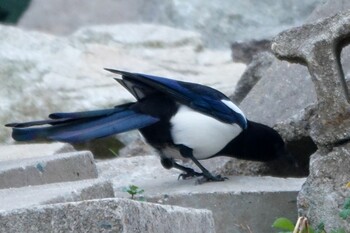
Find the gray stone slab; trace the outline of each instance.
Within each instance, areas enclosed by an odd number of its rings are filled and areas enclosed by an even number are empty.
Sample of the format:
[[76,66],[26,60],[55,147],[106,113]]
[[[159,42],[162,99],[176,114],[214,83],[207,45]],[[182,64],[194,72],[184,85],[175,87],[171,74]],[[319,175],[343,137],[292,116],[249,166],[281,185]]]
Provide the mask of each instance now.
[[195,185],[197,179],[181,180],[177,180],[178,176],[181,173],[175,169],[169,170],[164,169],[159,163],[159,159],[155,156],[141,156],[143,157],[123,158],[96,163],[101,177],[112,181],[116,197],[131,197],[128,193],[122,191],[124,186],[135,185],[146,191],[142,194],[147,201],[196,208],[205,208],[213,211],[215,222],[217,232],[249,232],[245,228],[249,227],[252,232],[272,232],[271,225],[276,218],[284,216],[293,219],[297,219],[297,209],[296,202],[297,194],[306,179],[265,177],[230,176],[228,181],[207,183],[200,185]]
[[48,155],[52,155],[65,152],[71,152],[76,150],[70,144],[66,143],[56,142],[52,142],[54,143],[42,143],[24,144],[2,145],[0,145],[0,162],[4,161],[29,158],[40,157]]
[[88,180],[41,185],[7,189],[0,190],[0,210],[9,210],[21,208],[26,208],[46,204],[60,203],[93,199],[102,198],[114,197],[114,192],[111,182],[94,179],[92,180]]
[[204,208],[213,211],[216,228],[216,232],[228,233],[235,232],[273,232],[271,226],[275,219],[279,217],[286,217],[290,219],[297,219],[297,210],[296,201],[298,192],[305,179],[286,179],[270,177],[241,177],[229,177],[228,181],[216,183],[209,183],[202,185],[194,185],[180,181],[172,186],[160,187],[148,186],[141,186],[146,190],[145,197],[147,201],[193,208]]
[[282,59],[306,65],[311,75],[311,79],[315,87],[317,98],[317,102],[315,115],[311,117],[310,122],[311,129],[310,134],[314,141],[321,146],[335,144],[341,141],[349,140],[350,134],[348,129],[350,126],[350,114],[348,109],[350,108],[350,99],[349,92],[340,59],[340,52],[343,47],[348,44],[346,41],[350,36],[350,11],[348,10],[312,24],[306,24],[302,26],[285,31],[275,37],[271,47],[276,56]]
[[144,232],[161,233],[165,232],[170,233],[174,232],[211,233],[215,232],[213,217],[211,212],[207,210],[202,210],[190,209],[172,206],[168,206],[145,203],[123,199],[105,199],[98,200],[59,204],[42,206],[34,208],[0,212],[0,231],[3,232],[100,232],[121,232],[125,233]]
[[[0,189],[6,188],[27,186],[30,185],[36,185],[59,182],[80,180],[96,178],[98,174],[91,152],[85,151],[77,152],[65,153],[54,155],[15,160],[1,161],[0,164]],[[45,152],[39,151],[36,153],[45,155]]]

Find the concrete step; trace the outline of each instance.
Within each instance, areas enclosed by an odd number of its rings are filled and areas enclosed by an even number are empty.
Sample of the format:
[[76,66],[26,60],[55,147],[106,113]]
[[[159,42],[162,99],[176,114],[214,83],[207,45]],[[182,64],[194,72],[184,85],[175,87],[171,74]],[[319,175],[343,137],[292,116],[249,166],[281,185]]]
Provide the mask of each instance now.
[[21,159],[39,157],[63,153],[76,151],[73,146],[67,143],[54,142],[50,143],[44,143],[22,144],[0,145],[0,161],[16,160]]
[[50,205],[46,205],[33,208],[8,211],[0,211],[0,232],[22,233],[23,232],[91,232],[115,232],[132,233],[136,232],[169,233],[187,232],[196,233],[214,233],[215,231],[213,216],[211,212],[207,210],[201,210],[139,202],[123,199],[114,198],[79,202]]
[[[130,198],[129,194],[122,189],[130,185],[136,185],[145,190],[144,195],[145,200],[149,202],[175,205],[187,207],[212,210],[217,232],[272,232],[271,225],[276,218],[283,216],[294,220],[297,216],[296,197],[305,179],[262,177],[234,176],[223,182],[206,183],[201,185],[196,185],[196,179],[184,180],[177,179],[180,172],[174,169],[166,170],[160,165],[159,157],[154,155],[112,159],[95,163],[90,152],[73,152],[68,153],[21,159],[0,161],[0,185],[6,186],[11,181],[11,185],[38,185],[18,188],[0,189],[0,208],[4,211],[10,211],[13,219],[20,218],[22,212],[17,212],[12,209],[27,208],[24,212],[33,213],[40,209],[39,205],[50,203],[61,203],[69,201],[76,201],[99,198],[114,197]],[[64,181],[85,177],[96,178],[98,173],[98,179],[69,182]],[[32,223],[41,227],[41,222],[34,219]],[[62,217],[62,221],[71,221],[66,217]],[[49,213],[56,213],[53,206]],[[86,221],[93,223],[93,219],[87,218]],[[62,183],[44,184],[49,182],[60,182]],[[59,204],[56,211],[61,211]],[[157,224],[164,224],[159,219]],[[75,227],[75,223],[68,223]],[[42,225],[43,229],[48,225]],[[125,217],[130,216],[124,213]]]
[[[64,144],[59,144],[36,144],[4,146],[0,146],[0,189],[15,187],[21,187],[31,185],[38,185],[50,183],[88,179],[96,178],[98,174],[92,154],[88,151],[76,152],[71,152],[56,154],[56,151],[62,150],[64,148]],[[68,146],[68,150],[72,150]]]
[[216,228],[216,232],[243,232],[256,232],[263,233],[268,232],[273,232],[271,226],[274,220],[279,217],[287,217],[291,219],[296,219],[297,215],[296,197],[305,179],[303,178],[250,177],[246,176],[234,176],[223,182],[215,182],[195,185],[197,179],[183,180],[177,180],[179,172],[175,170],[166,170],[160,165],[158,156],[143,156],[141,157],[123,158],[97,163],[100,177],[111,180],[117,197],[129,197],[129,194],[122,191],[124,187],[133,184],[145,190],[143,194],[145,200],[151,202],[203,209],[208,209],[213,212]]
[[49,184],[16,188],[4,189],[0,190],[0,210],[9,210],[21,208],[27,208],[45,204],[59,203],[77,201],[104,198],[114,197],[114,191],[111,183],[104,180],[93,179],[91,180],[85,180],[72,182],[68,182]]

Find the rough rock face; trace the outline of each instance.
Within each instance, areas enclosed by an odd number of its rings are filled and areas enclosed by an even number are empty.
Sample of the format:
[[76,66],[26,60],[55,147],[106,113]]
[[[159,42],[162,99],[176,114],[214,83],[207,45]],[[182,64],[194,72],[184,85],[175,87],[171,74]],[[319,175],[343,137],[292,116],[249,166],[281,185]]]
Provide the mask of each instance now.
[[[286,0],[278,2],[273,0],[261,1],[257,0],[251,1],[240,0],[232,1],[205,1],[195,0],[191,1],[171,0],[151,0],[147,1],[137,0],[112,0],[71,1],[51,0],[49,4],[46,0],[32,0],[31,6],[22,18],[19,25],[24,28],[37,29],[49,32],[61,34],[68,34],[82,26],[96,24],[107,24],[131,22],[148,22],[167,25],[174,27],[197,31],[202,34],[206,45],[218,47],[228,47],[231,42],[266,38],[270,38],[277,33],[285,29],[301,24],[310,13],[322,0]],[[46,15],[45,20],[42,20],[42,15]]]
[[[291,63],[274,58],[271,65],[265,69],[261,69],[261,78],[240,105],[250,119],[260,121],[274,127],[283,135],[291,152],[307,170],[308,164],[307,157],[313,154],[310,163],[310,174],[300,193],[298,204],[300,214],[308,217],[313,225],[317,225],[323,222],[328,231],[343,227],[346,233],[350,231],[349,222],[341,219],[339,213],[346,199],[350,197],[349,190],[344,187],[350,179],[349,172],[349,146],[347,142],[349,129],[348,120],[348,101],[344,99],[344,82],[349,86],[350,68],[350,47],[342,40],[348,36],[349,10],[340,17],[334,17],[324,21],[320,20],[350,8],[350,2],[341,0],[337,1],[329,1],[314,11],[309,20],[310,24],[303,27],[289,30],[276,38],[283,48],[273,45],[274,50],[280,57],[293,61]],[[253,171],[266,172],[266,166],[258,164],[248,166],[244,163],[240,165]],[[231,171],[237,163],[231,161],[226,164],[226,169]],[[317,46],[317,51],[311,54],[305,52]],[[338,69],[341,63],[343,74]],[[341,40],[333,38],[340,35]],[[245,83],[240,79],[239,84]],[[299,61],[303,64],[294,64]],[[249,74],[250,70],[244,72]]]
[[327,232],[337,229],[342,228],[347,232],[350,232],[350,227],[349,220],[344,220],[340,218],[339,214],[345,202],[350,196],[350,189],[345,186],[350,180],[349,172],[350,162],[350,142],[345,145],[334,147],[331,151],[325,150],[319,150],[311,156],[310,163],[310,173],[298,196],[298,210],[300,215],[307,216],[313,225],[324,223]]
[[[313,225],[324,224],[327,231],[342,228],[346,232],[350,232],[350,223],[338,217],[342,206],[349,197],[349,191],[344,187],[350,180],[349,170],[350,160],[349,134],[350,126],[349,116],[350,100],[346,75],[343,70],[342,65],[347,64],[342,61],[340,53],[342,48],[347,45],[347,41],[350,37],[350,9],[344,11],[328,18],[285,31],[276,36],[272,44],[272,49],[275,54],[282,59],[300,63],[307,66],[310,73],[317,98],[316,102],[312,107],[308,116],[309,128],[309,135],[318,146],[318,150],[312,157],[310,164],[310,174],[300,193],[298,203],[301,214],[308,217]],[[349,56],[348,50],[344,50],[344,56]]]
[[[112,74],[103,70],[104,67],[162,75],[182,80],[197,82],[209,85],[228,93],[232,92],[234,85],[245,68],[245,64],[232,64],[229,51],[225,52],[205,49],[200,36],[196,33],[158,25],[142,25],[123,24],[123,25],[91,27],[81,29],[68,37],[58,37],[36,32],[25,31],[17,28],[6,26],[0,26],[0,64],[0,79],[1,83],[0,92],[1,101],[0,106],[1,112],[0,121],[4,123],[45,118],[50,112],[90,110],[114,106],[123,102],[133,100],[132,96],[122,87],[115,82]],[[0,141],[9,140],[9,130],[1,125]]]
[[230,97],[233,102],[239,105],[242,101],[255,85],[263,76],[266,69],[270,68],[269,67],[275,59],[275,58],[271,53],[267,52],[262,52],[254,56],[252,62],[250,63],[238,82],[234,92]]
[[271,44],[271,40],[262,39],[264,40],[256,40],[245,42],[234,42],[231,44],[232,58],[234,62],[242,62],[248,64],[250,64],[254,59],[254,58],[257,54],[262,53],[266,51],[270,51]]
[[215,233],[215,227],[212,212],[204,209],[194,209],[138,202],[125,199],[111,198],[105,199],[77,202],[49,205],[45,205],[34,208],[20,209],[7,212],[0,212],[0,217],[5,224],[0,225],[1,232],[86,232],[118,232],[116,233],[151,232],[157,233],[168,232],[172,233],[179,232],[184,232],[191,227],[191,232],[198,233],[208,232]]

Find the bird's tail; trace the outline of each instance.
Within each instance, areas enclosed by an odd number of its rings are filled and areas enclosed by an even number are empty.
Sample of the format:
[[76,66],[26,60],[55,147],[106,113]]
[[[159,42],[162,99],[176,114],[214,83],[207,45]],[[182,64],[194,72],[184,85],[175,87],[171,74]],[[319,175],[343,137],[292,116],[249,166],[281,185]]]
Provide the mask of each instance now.
[[38,121],[19,123],[14,123],[6,124],[5,126],[13,128],[12,137],[17,141],[28,141],[38,139],[44,139],[60,141],[72,143],[77,142],[82,142],[94,139],[124,132],[145,127],[158,121],[158,119],[154,117],[136,112],[131,108],[134,103],[129,103],[109,109],[90,111],[66,113],[54,113],[49,115],[50,119]]

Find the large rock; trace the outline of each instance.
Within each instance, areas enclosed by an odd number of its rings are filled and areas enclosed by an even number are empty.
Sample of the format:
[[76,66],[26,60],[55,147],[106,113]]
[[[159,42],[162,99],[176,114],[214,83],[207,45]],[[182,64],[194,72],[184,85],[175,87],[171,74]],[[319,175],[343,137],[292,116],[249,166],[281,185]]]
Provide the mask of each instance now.
[[[279,60],[274,58],[271,65],[265,69],[258,73],[262,77],[247,95],[240,105],[241,109],[245,112],[248,118],[252,120],[261,122],[271,126],[275,126],[285,139],[292,152],[304,169],[301,169],[302,173],[308,172],[307,159],[317,148],[310,136],[310,119],[313,114],[313,107],[317,102],[316,92],[307,68],[302,65]],[[350,47],[345,47],[342,52],[341,57],[345,77],[350,77]],[[310,17],[309,22],[331,15],[335,10],[333,6],[329,7],[333,2],[324,5],[324,9],[329,8],[329,11],[319,8],[316,12],[320,12],[319,14],[315,13]],[[339,6],[338,10],[346,8],[348,4],[338,0],[334,6]],[[251,74],[248,78],[254,78]],[[244,83],[243,80],[238,83]],[[240,90],[244,90],[241,86]],[[247,71],[246,74],[250,72],[252,71]]]
[[339,214],[344,205],[345,201],[349,199],[350,190],[346,186],[350,179],[349,171],[350,163],[350,143],[345,144],[347,145],[333,148],[333,151],[320,150],[313,154],[310,161],[310,174],[302,188],[298,196],[298,204],[299,214],[308,217],[312,225],[316,226],[321,223],[323,223],[327,232],[331,232],[331,230],[342,228],[347,232],[350,232],[350,225],[349,220],[344,220],[340,218]]
[[[109,24],[125,22],[149,22],[198,31],[204,38],[205,44],[217,47],[228,47],[232,41],[240,41],[266,38],[270,38],[277,33],[287,28],[301,24],[312,11],[323,0],[287,0],[280,2],[272,1],[274,0],[262,1],[256,0],[247,2],[243,0],[235,1],[204,1],[196,0],[192,1],[170,0],[165,1],[161,0],[153,0],[149,1],[135,0],[130,1],[122,0],[116,1],[112,0],[84,1],[86,2],[52,0],[49,4],[44,0],[32,0],[30,8],[24,15],[19,23],[20,27],[33,29],[60,34],[68,34],[84,25]],[[42,15],[46,15],[45,20],[42,20]]]
[[[49,113],[57,111],[75,111],[111,107],[126,101],[133,100],[132,96],[112,78],[116,76],[103,70],[103,67],[115,68],[138,72],[151,73],[188,81],[199,82],[213,86],[227,93],[232,92],[235,83],[245,68],[244,64],[232,64],[229,51],[226,52],[204,49],[201,38],[197,33],[156,25],[128,25],[105,26],[85,28],[66,38],[53,36],[36,32],[31,32],[8,26],[0,26],[0,49],[0,80],[2,84],[0,88],[0,106],[1,112],[0,121],[4,123],[45,118]],[[1,126],[0,141],[9,141],[10,131]]]
[[245,71],[238,82],[234,92],[230,97],[230,99],[235,103],[239,105],[242,101],[252,89],[255,85],[265,74],[265,70],[269,68],[274,60],[275,60],[274,55],[269,52],[261,52],[254,56],[251,63],[250,62]]
[[11,211],[0,211],[0,216],[1,220],[0,227],[1,232],[72,232],[116,232],[120,233],[149,232],[161,233],[166,232],[186,232],[189,230],[194,233],[215,233],[213,217],[211,212],[207,210],[200,210],[138,202],[124,199],[103,199],[98,200],[59,204],[42,206],[34,208],[22,209]]
[[[309,103],[305,108],[304,114],[299,114],[299,118],[293,119],[294,123],[289,121],[290,126],[295,126],[291,132],[307,134],[316,142],[318,149],[310,161],[310,174],[300,193],[298,204],[301,214],[306,215],[314,226],[323,223],[327,231],[343,228],[347,233],[350,229],[349,222],[342,220],[339,216],[340,209],[347,199],[348,193],[345,186],[350,178],[348,173],[349,165],[349,131],[350,127],[349,114],[349,101],[348,84],[349,67],[348,63],[350,55],[348,48],[343,49],[349,38],[350,10],[345,8],[350,5],[336,4],[344,10],[333,16],[280,33],[273,41],[272,49],[278,57],[307,66],[310,72],[317,99],[314,104]],[[300,130],[302,125],[307,126],[306,130]],[[335,8],[330,8],[329,12],[333,12]],[[325,12],[324,8],[318,12]],[[303,124],[306,120],[307,124]]]

